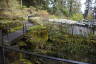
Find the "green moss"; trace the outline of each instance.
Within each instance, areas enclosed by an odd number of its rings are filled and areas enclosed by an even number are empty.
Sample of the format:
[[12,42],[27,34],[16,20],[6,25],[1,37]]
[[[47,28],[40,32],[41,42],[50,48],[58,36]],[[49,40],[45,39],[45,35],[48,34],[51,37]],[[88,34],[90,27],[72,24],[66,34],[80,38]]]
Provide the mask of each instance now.
[[[36,38],[36,40],[40,41],[40,40],[44,40],[45,39],[45,40],[48,39],[48,33],[47,33],[46,27],[40,26],[39,24],[38,26],[34,26],[30,28],[30,33],[34,37],[33,39]],[[45,38],[46,38],[46,39]]]
[[12,29],[11,27],[10,32],[14,32],[23,28],[22,26],[18,26],[13,28]]
[[16,61],[10,64],[33,64],[33,63],[26,59],[22,59],[18,61]]
[[42,30],[47,28],[46,27],[39,25],[35,25],[37,26],[33,26],[29,28],[30,31],[34,30],[34,31],[38,30]]

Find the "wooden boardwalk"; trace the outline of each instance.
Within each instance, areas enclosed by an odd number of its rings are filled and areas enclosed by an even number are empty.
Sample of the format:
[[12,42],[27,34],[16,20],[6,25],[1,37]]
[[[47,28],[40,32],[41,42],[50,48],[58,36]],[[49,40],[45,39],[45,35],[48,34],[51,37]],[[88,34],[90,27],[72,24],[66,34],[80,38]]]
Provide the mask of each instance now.
[[[8,35],[3,36],[3,41],[6,45],[6,43],[9,44],[9,43],[23,35],[26,31],[26,29],[27,31],[29,27],[33,26],[33,24],[28,22],[26,22],[26,27],[25,27],[21,29],[16,31],[17,32],[8,33]],[[1,36],[2,33],[0,35],[1,37],[0,38],[0,43],[2,40],[1,41],[2,38],[2,34]]]
[[[3,36],[3,44],[6,44],[9,45],[14,43],[11,41],[13,41],[25,34],[26,30],[28,30],[29,27],[33,26],[33,24],[28,22],[26,22],[26,27],[25,27],[21,29],[16,31],[17,32],[8,33],[8,35]],[[2,51],[2,47],[0,47],[0,64],[4,64],[3,61],[3,56],[1,55],[3,55]],[[0,46],[2,42],[2,32],[0,30]],[[7,64],[6,62],[5,64]]]
[[[61,62],[71,63],[71,64],[89,64],[90,63],[78,62],[79,61],[67,60],[68,59],[56,58],[56,57],[46,56],[46,55],[40,55],[40,54],[37,54],[32,52],[24,51],[23,50],[20,50],[16,48],[13,48],[13,47],[8,47],[6,46],[6,47],[2,47],[2,46],[0,46],[0,64],[4,64],[4,63],[1,62],[3,61],[3,56],[2,56],[3,54],[2,54],[2,48],[9,49],[9,50],[13,50],[17,52],[21,52],[26,54],[30,54],[34,56],[40,57],[41,58],[49,59],[53,61],[61,61]],[[22,29],[12,33],[9,33],[8,36],[7,35],[3,36],[4,39],[3,41],[4,41],[4,43],[9,43],[23,35],[25,31],[28,30],[28,27],[30,27],[34,25],[28,22],[26,23],[26,27],[24,28],[24,30]],[[0,43],[2,40],[0,39]],[[5,64],[7,64],[6,62]],[[1,34],[0,35],[1,36]],[[0,37],[1,38],[1,37]]]

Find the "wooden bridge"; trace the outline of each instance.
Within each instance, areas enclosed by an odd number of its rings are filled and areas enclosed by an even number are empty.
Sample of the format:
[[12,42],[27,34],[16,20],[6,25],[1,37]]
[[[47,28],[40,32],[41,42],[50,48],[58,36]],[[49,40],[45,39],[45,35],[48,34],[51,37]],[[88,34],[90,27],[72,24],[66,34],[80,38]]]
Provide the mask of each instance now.
[[[4,36],[1,35],[3,33],[0,32],[0,38],[1,40],[3,36],[3,40],[3,41],[5,44],[9,44],[10,43],[21,36],[26,33],[26,29],[27,31],[29,27],[33,26],[33,24],[28,22],[26,22],[26,27],[25,25],[22,29],[15,31],[17,32],[8,33],[8,34]],[[0,42],[1,42],[1,41],[0,40]]]
[[[61,62],[71,63],[71,64],[89,64],[90,63],[78,62],[78,61],[74,61],[74,60],[67,60],[68,59],[56,58],[56,57],[51,57],[52,56],[40,55],[40,54],[37,54],[33,52],[30,52],[30,51],[24,51],[19,49],[20,49],[14,48],[10,46],[2,46],[2,45],[0,45],[0,64],[8,64],[4,61],[4,56],[5,56],[3,52],[4,52],[4,49],[11,50],[18,52],[19,53],[29,54],[29,55],[32,55],[38,57],[52,60],[52,61],[55,60],[55,61],[61,61]],[[17,31],[12,33],[9,33],[8,36],[7,35],[3,36],[3,43],[2,40],[0,40],[0,41],[2,44],[5,44],[6,43],[6,44],[10,44],[10,41],[12,43],[12,41],[18,38],[26,33],[26,30],[28,29],[28,27],[30,27],[34,25],[28,22],[26,23],[26,27],[23,28],[23,29]],[[1,34],[2,34],[2,33]],[[2,39],[2,38],[1,39]],[[3,52],[2,51],[3,51]]]
[[[26,21],[25,23],[25,26],[23,26],[23,28],[19,30],[16,31],[16,32],[9,33],[7,35],[5,35],[4,36],[2,35],[3,34],[2,31],[0,30],[0,64],[5,64],[1,61],[3,59],[3,53],[2,53],[2,43],[3,45],[10,45],[13,44],[13,41],[16,41],[16,39],[18,39],[18,38],[21,39],[20,37],[23,36],[29,28],[29,27],[33,26],[33,24]],[[6,63],[5,63],[6,64]]]

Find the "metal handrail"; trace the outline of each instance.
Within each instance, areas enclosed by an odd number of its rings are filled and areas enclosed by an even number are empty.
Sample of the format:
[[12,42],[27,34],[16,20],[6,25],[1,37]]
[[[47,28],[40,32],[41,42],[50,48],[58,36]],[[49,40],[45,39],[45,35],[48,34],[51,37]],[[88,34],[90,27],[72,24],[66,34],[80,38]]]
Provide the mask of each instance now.
[[9,49],[14,51],[26,54],[28,54],[42,58],[50,59],[51,60],[60,61],[68,63],[77,64],[89,64],[91,63],[80,62],[72,60],[69,60],[61,58],[53,57],[45,55],[37,54],[33,52],[27,51],[22,50],[14,48],[15,47],[4,46],[0,46],[1,47],[6,48],[4,49]]

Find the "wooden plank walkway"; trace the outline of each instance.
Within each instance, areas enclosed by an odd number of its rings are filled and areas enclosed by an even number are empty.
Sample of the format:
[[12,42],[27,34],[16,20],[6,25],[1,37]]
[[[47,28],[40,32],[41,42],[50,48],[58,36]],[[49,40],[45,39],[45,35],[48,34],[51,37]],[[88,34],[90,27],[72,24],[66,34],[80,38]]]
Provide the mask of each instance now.
[[[19,30],[15,32],[10,33],[7,35],[3,36],[3,39],[4,43],[9,43],[23,35],[26,31],[26,29],[27,31],[29,27],[33,26],[33,24],[28,22],[26,22],[26,27]],[[1,41],[2,37],[0,33],[1,38],[0,36],[0,43],[2,41],[2,39]]]
[[[22,30],[19,30],[15,32],[10,33],[7,35],[3,36],[3,40],[4,44],[9,44],[10,45],[12,41],[20,37],[24,34],[26,30],[28,30],[29,27],[33,26],[33,24],[28,22],[26,22],[26,27],[21,29]],[[0,64],[3,64],[3,57],[2,54],[3,56],[2,51],[2,47],[0,47]],[[0,45],[2,42],[2,32],[0,30]],[[7,64],[7,63],[6,62],[6,64]]]

